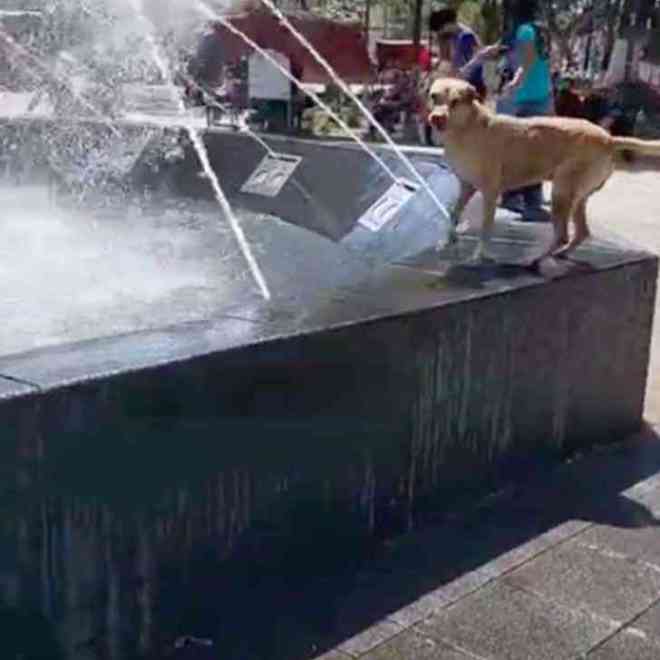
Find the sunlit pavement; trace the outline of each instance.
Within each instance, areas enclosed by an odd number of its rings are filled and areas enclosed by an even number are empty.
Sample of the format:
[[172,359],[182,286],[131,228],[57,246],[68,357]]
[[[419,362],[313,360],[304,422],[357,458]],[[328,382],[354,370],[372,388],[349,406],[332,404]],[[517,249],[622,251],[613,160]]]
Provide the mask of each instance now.
[[[365,589],[345,606],[346,625],[355,632],[321,657],[325,660],[447,659],[589,658],[595,660],[650,660],[660,656],[660,436],[649,426],[639,437],[557,468],[548,474],[531,476],[529,483],[503,495],[497,502],[458,519],[409,536],[393,547],[387,568],[380,567],[378,576],[365,576]],[[660,253],[660,172],[636,167],[616,172],[605,188],[593,197],[589,211],[594,233],[612,232],[650,251]],[[660,323],[656,320],[645,415],[651,424],[660,423]],[[369,611],[381,611],[390,598],[393,603],[389,616],[369,619]]]
[[[655,254],[660,254],[660,159],[656,170],[644,169],[644,165],[616,172],[602,191],[593,196],[589,209],[592,226],[596,233],[600,231],[611,231]],[[656,301],[656,316],[645,411],[647,420],[654,424],[660,423],[660,320],[658,314],[658,301]]]

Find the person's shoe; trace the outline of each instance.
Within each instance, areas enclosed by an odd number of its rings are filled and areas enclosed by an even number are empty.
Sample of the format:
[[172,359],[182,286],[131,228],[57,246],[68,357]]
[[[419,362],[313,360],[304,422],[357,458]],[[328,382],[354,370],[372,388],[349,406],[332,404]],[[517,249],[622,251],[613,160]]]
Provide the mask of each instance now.
[[519,195],[517,196],[507,197],[503,198],[500,206],[504,209],[511,212],[519,215],[523,215],[525,211],[525,207],[522,201],[522,199]]
[[546,223],[551,222],[552,218],[550,212],[544,208],[534,206],[536,207],[525,207],[522,212],[522,220],[525,222],[535,222]]

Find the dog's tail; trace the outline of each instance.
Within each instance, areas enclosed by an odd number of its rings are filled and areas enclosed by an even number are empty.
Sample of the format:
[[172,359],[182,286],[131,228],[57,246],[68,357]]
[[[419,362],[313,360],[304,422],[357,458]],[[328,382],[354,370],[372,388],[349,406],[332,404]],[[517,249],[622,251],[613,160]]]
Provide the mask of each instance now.
[[629,151],[641,155],[660,157],[660,140],[643,140],[627,137],[613,137],[612,141],[615,151]]

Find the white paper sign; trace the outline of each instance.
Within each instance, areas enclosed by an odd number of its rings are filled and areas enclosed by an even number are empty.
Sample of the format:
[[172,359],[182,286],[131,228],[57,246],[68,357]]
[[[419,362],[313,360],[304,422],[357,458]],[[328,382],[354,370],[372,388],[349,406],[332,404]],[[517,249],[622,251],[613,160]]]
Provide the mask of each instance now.
[[[290,101],[291,96],[291,82],[275,65],[260,53],[256,52],[249,57],[249,96],[253,99]],[[277,61],[286,71],[290,71],[290,60],[284,55],[274,50],[267,50],[268,55]]]

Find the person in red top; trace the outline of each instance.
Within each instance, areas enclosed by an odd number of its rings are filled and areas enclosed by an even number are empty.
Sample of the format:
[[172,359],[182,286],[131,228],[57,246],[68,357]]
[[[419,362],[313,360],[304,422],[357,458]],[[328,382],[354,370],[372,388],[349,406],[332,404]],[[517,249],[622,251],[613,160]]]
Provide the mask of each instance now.
[[418,59],[418,64],[422,72],[428,72],[431,70],[432,62],[432,56],[430,51],[426,46],[421,46]]

